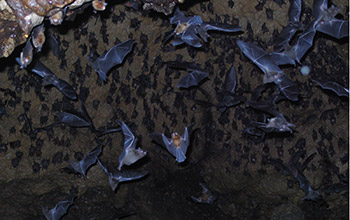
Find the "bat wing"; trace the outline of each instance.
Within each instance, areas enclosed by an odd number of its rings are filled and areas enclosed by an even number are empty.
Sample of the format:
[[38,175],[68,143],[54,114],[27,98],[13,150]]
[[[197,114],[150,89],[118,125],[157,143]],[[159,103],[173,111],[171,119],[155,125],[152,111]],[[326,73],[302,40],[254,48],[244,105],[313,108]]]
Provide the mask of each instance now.
[[242,28],[238,26],[234,25],[219,23],[213,23],[203,22],[202,26],[207,30],[221,31],[224,32],[235,32],[242,31]]
[[60,58],[59,54],[60,50],[59,48],[59,44],[57,40],[53,34],[51,33],[49,33],[48,36],[48,44],[51,50],[55,57]]
[[168,66],[175,69],[184,69],[188,71],[196,71],[205,72],[199,65],[195,63],[188,62],[182,61],[184,62],[173,61],[169,61],[165,63],[168,65],[166,66]]
[[84,158],[80,163],[81,163],[81,167],[84,177],[86,174],[86,172],[89,167],[94,164],[95,164],[98,158],[98,155],[101,154],[102,150],[102,146],[99,146],[87,154]]
[[60,122],[64,123],[72,127],[86,127],[91,126],[91,123],[87,121],[81,117],[77,116],[77,115],[66,112],[61,112],[57,114],[57,116]]
[[202,45],[198,36],[197,37],[197,32],[195,26],[191,26],[187,28],[187,30],[182,33],[181,38],[183,42],[191,46],[198,48],[202,46]]
[[270,53],[271,56],[274,61],[277,65],[284,65],[288,64],[295,65],[295,60],[291,57],[289,53],[287,53],[284,51],[282,52],[274,52]]
[[176,148],[173,143],[171,139],[167,138],[163,133],[162,135],[162,139],[164,143],[164,144],[169,152],[175,157],[176,157]]
[[321,88],[333,91],[334,92],[339,96],[344,96],[349,97],[349,90],[335,82],[323,82],[316,80],[312,79],[312,81],[316,82]]
[[196,86],[204,79],[209,77],[208,73],[204,72],[196,71],[192,71],[194,72],[191,72],[182,78],[180,80],[177,85],[178,88],[188,88],[192,86]]
[[[65,199],[57,203],[55,207],[54,208],[50,210],[51,218],[48,219],[57,220],[61,218],[61,217],[67,213],[68,208],[72,205],[75,198],[75,195],[70,195]],[[46,217],[46,214],[45,215]]]
[[97,156],[97,162],[98,162],[100,166],[107,175],[110,176],[110,174],[108,170],[107,169],[98,158]]
[[237,43],[239,47],[246,56],[262,70],[265,74],[268,73],[283,73],[283,72],[274,62],[271,56],[264,50],[258,46],[252,43],[248,43],[238,40]]
[[232,66],[229,72],[228,71],[225,79],[224,88],[224,90],[231,93],[232,94],[236,93],[235,92],[236,87],[237,83],[237,78],[234,66]]
[[335,18],[330,21],[322,24],[317,25],[316,30],[331,36],[336,38],[339,39],[343,38],[344,37],[348,37],[349,35],[349,21],[347,20],[340,20]]
[[328,0],[314,0],[312,13],[316,20],[317,20],[322,16],[322,12],[326,10],[327,10],[328,6]]
[[280,113],[277,109],[275,103],[270,101],[264,101],[266,102],[260,101],[248,100],[247,103],[249,106],[255,109],[263,111],[268,113],[276,117],[279,115],[280,115]]
[[76,95],[75,91],[71,85],[70,85],[65,81],[60,79],[56,79],[52,84],[67,97],[73,100],[77,99],[77,95]]
[[181,142],[181,150],[183,153],[185,155],[187,151],[187,149],[190,143],[189,132],[187,127],[186,126],[183,134],[181,137],[182,141]]
[[54,75],[54,73],[42,63],[41,63],[38,59],[34,64],[33,68],[30,69],[31,71],[40,76],[43,78],[45,78],[50,75]]
[[124,150],[129,149],[135,149],[135,145],[136,139],[134,135],[131,131],[129,127],[122,121],[119,121],[118,119],[118,123],[122,125],[121,126],[124,136]]
[[184,13],[183,13],[177,8],[174,13],[174,17],[173,15],[169,20],[170,23],[173,24],[183,23],[188,21],[188,19],[189,18],[185,17]]
[[121,179],[118,181],[122,182],[126,181],[130,181],[134,180],[139,179],[147,175],[148,173],[148,171],[144,171],[128,170],[125,170],[112,174],[116,176],[118,177],[116,178]]
[[294,24],[289,23],[286,27],[284,27],[274,43],[274,50],[279,52],[282,51],[285,46],[288,45],[288,44],[293,36],[294,36],[297,30]]
[[314,24],[314,22],[313,22],[309,24],[305,30],[300,36],[297,41],[296,45],[294,46],[295,56],[298,63],[300,63],[300,61],[307,51],[312,47],[313,43],[313,41],[316,31]]
[[275,83],[279,88],[285,97],[292,101],[296,101],[298,100],[299,90],[297,85],[293,82],[285,75],[283,73],[283,75],[279,77],[279,79],[275,81]]
[[98,72],[100,78],[104,81],[106,80],[106,75],[109,70],[116,65],[122,63],[126,55],[130,53],[132,49],[135,42],[134,40],[130,40],[123,42],[113,47],[106,53],[97,58],[91,62],[91,64],[95,70],[97,72]]
[[300,19],[302,7],[302,1],[300,0],[290,0],[290,5],[288,13],[289,18],[289,22],[292,23],[297,23],[301,20]]

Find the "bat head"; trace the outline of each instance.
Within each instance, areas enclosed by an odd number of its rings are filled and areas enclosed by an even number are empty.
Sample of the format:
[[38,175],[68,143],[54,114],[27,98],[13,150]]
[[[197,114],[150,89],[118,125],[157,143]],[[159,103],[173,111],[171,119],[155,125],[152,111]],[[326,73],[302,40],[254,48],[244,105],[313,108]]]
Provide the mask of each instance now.
[[105,0],[93,0],[92,4],[94,9],[97,11],[104,11],[106,7],[107,3],[106,4]]
[[49,17],[50,23],[51,24],[55,25],[59,25],[63,22],[64,16],[64,12],[60,10],[61,11],[59,11],[51,16]]
[[172,133],[171,137],[174,145],[176,146],[174,147],[180,148],[181,146],[181,144],[182,140],[180,135],[176,132],[175,132],[173,133]]

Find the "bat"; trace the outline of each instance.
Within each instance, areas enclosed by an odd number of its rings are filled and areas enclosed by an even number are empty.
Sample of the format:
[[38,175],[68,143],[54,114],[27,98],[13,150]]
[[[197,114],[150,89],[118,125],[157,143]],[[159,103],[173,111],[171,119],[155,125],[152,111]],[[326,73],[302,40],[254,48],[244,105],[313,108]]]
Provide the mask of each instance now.
[[340,12],[340,8],[338,8],[333,5],[329,8],[328,7],[328,1],[326,0],[315,0],[313,6],[313,15],[315,16],[316,22],[315,21],[316,30],[338,39],[349,36],[349,21],[347,20],[341,20],[334,17]]
[[65,112],[61,112],[56,115],[61,123],[64,123],[70,126],[71,127],[89,127],[92,125],[91,121],[89,121],[82,116],[80,116],[77,114]]
[[162,135],[161,133],[163,142],[168,151],[175,157],[177,162],[180,163],[184,162],[186,158],[185,154],[186,156],[187,149],[190,143],[189,131],[192,128],[193,124],[185,128],[183,135],[181,136],[176,132],[172,133],[171,138],[166,137],[163,132]]
[[148,174],[148,171],[144,171],[128,170],[118,171],[114,173],[109,172],[107,168],[103,165],[99,159],[96,159],[103,170],[107,175],[109,179],[109,183],[113,191],[115,191],[120,182],[130,181],[142,178]]
[[60,52],[59,44],[58,41],[55,36],[51,33],[50,34],[49,32],[47,41],[49,46],[51,50],[55,57],[60,58],[59,54]]
[[55,206],[55,207],[49,210],[47,208],[43,208],[43,212],[47,220],[58,220],[67,213],[68,208],[72,205],[74,200],[76,196],[74,195],[69,195],[68,197],[63,200],[59,201]]
[[66,15],[68,8],[68,6],[65,6],[63,10],[60,10],[58,11],[54,14],[49,17],[50,23],[50,24],[55,25],[60,25],[63,21]]
[[305,30],[303,32],[299,37],[296,43],[293,47],[292,49],[294,54],[293,55],[298,63],[300,63],[301,60],[307,51],[311,48],[313,44],[313,40],[316,33],[315,22],[316,21],[314,21],[307,25]]
[[99,11],[104,11],[107,5],[108,4],[104,1],[106,0],[93,0],[92,5],[94,9],[94,10]]
[[25,68],[32,62],[33,56],[33,47],[30,39],[28,39],[25,46],[22,50],[19,58],[16,58],[16,60],[20,66],[20,68]]
[[122,121],[117,120],[119,121],[117,122],[121,125],[124,136],[124,147],[122,152],[120,156],[119,157],[119,163],[118,170],[120,171],[123,165],[130,165],[134,163],[145,156],[146,156],[147,152],[142,150],[141,148],[136,148],[137,139],[126,124]]
[[212,195],[212,194],[204,183],[200,183],[200,185],[202,188],[203,189],[202,194],[200,197],[197,197],[191,196],[191,198],[194,202],[199,203],[209,204],[213,204],[213,203],[216,199],[216,197]]
[[85,177],[86,175],[87,170],[94,164],[95,164],[98,158],[102,151],[102,145],[100,145],[87,154],[83,159],[77,162],[71,161],[70,160],[70,165],[67,167],[63,168],[63,170],[68,172],[79,173]]
[[44,43],[45,43],[45,35],[44,31],[45,31],[44,23],[42,23],[42,24],[35,27],[32,31],[31,38],[33,46],[37,49],[38,52],[40,52]]
[[300,0],[290,0],[290,5],[288,13],[288,17],[289,17],[287,26],[283,28],[281,32],[277,38],[274,44],[274,50],[279,52],[280,51],[287,45],[289,45],[289,43],[292,38],[295,34],[300,28],[300,19],[302,7],[302,1]]
[[202,69],[196,64],[187,62],[183,62],[171,61],[166,63],[168,64],[167,65],[172,68],[175,68],[184,69],[191,72],[190,73],[181,78],[177,85],[178,88],[188,88],[193,86],[197,86],[200,82],[209,77],[209,74]]
[[176,46],[185,43],[190,46],[198,48],[202,46],[200,39],[201,38],[204,42],[208,42],[208,38],[210,35],[206,32],[209,30],[228,32],[237,32],[242,30],[242,28],[237,26],[227,24],[213,23],[203,22],[200,16],[196,15],[187,17],[177,8],[173,16],[169,20],[171,24],[177,25],[174,31],[172,32],[164,38],[163,42],[165,42],[172,37],[174,37],[173,45]]
[[224,94],[223,98],[219,104],[219,110],[220,108],[222,112],[226,110],[227,107],[230,107],[235,105],[239,103],[240,101],[236,99],[235,98],[234,96],[237,83],[237,78],[234,66],[233,65],[229,71],[228,71],[226,76],[223,91],[224,89]]
[[322,82],[318,80],[312,79],[312,81],[317,83],[323,89],[330,90],[334,92],[339,96],[344,96],[349,97],[349,90],[339,84],[335,82],[327,81],[329,82]]
[[267,123],[255,122],[254,124],[259,127],[263,129],[264,131],[268,133],[273,132],[284,132],[288,131],[291,133],[294,131],[290,128],[293,127],[295,127],[295,125],[290,123],[286,120],[282,114],[279,116],[267,119],[268,122]]
[[275,83],[278,87],[284,96],[288,99],[292,101],[296,101],[298,100],[298,96],[300,92],[297,85],[289,79],[286,75],[281,75],[278,80],[275,81]]
[[111,48],[109,51],[98,57],[95,57],[95,56],[91,54],[88,58],[88,60],[96,72],[98,73],[99,77],[103,82],[106,81],[106,75],[111,68],[118,64],[121,64],[126,56],[126,55],[130,53],[132,49],[135,42],[134,40],[129,40],[124,42],[123,42]]

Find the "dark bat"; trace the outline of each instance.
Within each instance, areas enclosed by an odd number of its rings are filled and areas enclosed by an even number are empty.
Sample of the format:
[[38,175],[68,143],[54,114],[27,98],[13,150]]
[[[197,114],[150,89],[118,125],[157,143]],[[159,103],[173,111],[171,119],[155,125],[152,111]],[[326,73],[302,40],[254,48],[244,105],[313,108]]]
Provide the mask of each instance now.
[[19,58],[16,58],[16,60],[20,66],[20,68],[25,68],[32,62],[33,56],[33,47],[30,39],[28,39],[26,43],[26,44],[22,50],[22,51]]
[[76,196],[75,195],[71,195],[69,196],[63,200],[57,203],[55,207],[49,210],[47,208],[43,208],[43,212],[47,220],[58,220],[67,213],[68,208],[72,205],[74,200]]
[[89,127],[92,125],[91,121],[89,121],[85,118],[84,117],[77,114],[66,112],[61,112],[56,115],[61,123],[64,123],[70,126],[71,127]]
[[177,25],[175,29],[171,34],[166,36],[163,42],[165,42],[173,36],[174,36],[173,46],[176,46],[185,43],[189,45],[197,48],[202,46],[201,41],[200,43],[200,38],[202,38],[204,42],[208,41],[209,34],[206,32],[209,30],[221,31],[226,32],[237,32],[242,30],[241,27],[226,24],[212,23],[203,22],[200,16],[196,15],[187,17],[178,9],[175,10],[174,16],[170,18],[170,23],[176,25]]
[[227,73],[225,80],[223,92],[224,94],[222,100],[220,101],[219,108],[221,111],[225,111],[227,107],[230,107],[235,105],[239,103],[240,101],[235,98],[234,96],[237,83],[237,78],[234,66],[232,66],[230,70]]
[[320,194],[319,191],[315,190],[313,190],[310,183],[302,172],[301,172],[296,168],[294,168],[293,171],[294,176],[298,182],[299,184],[300,189],[302,189],[305,193],[305,197],[304,195],[303,200],[317,200],[320,198]]
[[129,170],[117,171],[114,173],[109,172],[107,168],[103,165],[99,159],[97,161],[101,167],[107,175],[109,179],[109,183],[113,191],[116,189],[120,182],[130,181],[142,178],[148,174],[148,171],[143,171]]
[[40,76],[43,78],[43,84],[44,86],[48,85],[52,85],[54,86],[67,97],[74,100],[78,98],[77,97],[74,89],[66,82],[62,80],[57,78],[54,73],[38,60],[34,62],[34,66],[29,70]]
[[137,139],[126,124],[122,121],[117,120],[119,121],[117,122],[121,125],[124,136],[124,145],[123,150],[120,156],[119,157],[119,163],[118,170],[121,170],[122,166],[125,165],[130,165],[134,163],[145,156],[146,156],[147,152],[142,150],[141,148],[136,148]]
[[83,159],[77,162],[71,161],[69,166],[64,168],[63,169],[63,170],[68,172],[79,173],[85,177],[86,175],[87,170],[94,164],[95,164],[98,158],[102,151],[102,146],[100,145],[87,154]]
[[37,50],[39,52],[41,51],[42,47],[45,42],[45,35],[44,31],[45,31],[44,23],[42,23],[42,24],[35,27],[32,31],[31,38],[33,45]]
[[167,62],[167,65],[172,68],[176,68],[185,69],[191,72],[185,76],[181,78],[177,85],[178,88],[188,88],[192,86],[196,86],[204,79],[209,77],[209,74],[202,69],[196,64],[187,62],[183,62],[169,61],[171,62]]
[[338,8],[332,5],[329,9],[328,6],[328,1],[326,0],[315,0],[314,2],[313,9],[313,13],[316,19],[316,30],[336,38],[338,39],[349,36],[349,21],[347,20],[341,20],[334,17],[340,12],[340,8]]
[[109,51],[98,57],[95,57],[92,55],[88,57],[88,60],[94,69],[99,75],[99,77],[102,81],[106,81],[106,75],[111,68],[118,64],[121,64],[128,53],[129,54],[132,50],[133,46],[136,42],[133,40],[130,40],[123,42],[111,48]]
[[183,135],[181,136],[176,132],[172,133],[171,138],[166,137],[163,132],[162,135],[162,139],[168,151],[175,157],[177,162],[180,163],[184,162],[186,158],[186,154],[188,146],[189,146],[190,142],[189,130],[192,128],[193,124],[185,128]]
[[324,89],[333,91],[334,92],[339,96],[344,96],[349,97],[349,90],[339,84],[335,82],[329,82],[331,81],[326,82],[322,82],[318,80],[313,79],[311,80],[315,82]]
[[202,188],[203,189],[202,194],[200,197],[197,197],[191,196],[191,198],[194,202],[201,203],[209,204],[213,204],[213,203],[216,199],[216,197],[212,194],[204,183],[200,183],[200,185]]
[[49,32],[47,41],[50,48],[53,54],[58,58],[60,58],[60,50],[58,41],[55,36],[51,33],[50,34]]
[[278,52],[282,50],[286,45],[289,45],[289,43],[292,38],[295,34],[300,28],[300,19],[302,7],[302,1],[300,0],[290,0],[290,5],[288,13],[288,17],[289,17],[287,26],[283,28],[280,34],[276,40],[274,44],[274,50]]

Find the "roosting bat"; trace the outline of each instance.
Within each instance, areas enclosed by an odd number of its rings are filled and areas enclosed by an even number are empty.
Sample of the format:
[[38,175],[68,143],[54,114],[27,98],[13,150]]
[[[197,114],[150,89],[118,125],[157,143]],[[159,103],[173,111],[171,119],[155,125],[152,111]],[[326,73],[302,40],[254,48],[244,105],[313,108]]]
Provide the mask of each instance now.
[[212,194],[204,183],[200,183],[200,185],[203,189],[202,194],[200,197],[197,197],[191,196],[191,199],[195,202],[199,203],[212,204],[216,199],[216,197],[212,195]]
[[25,68],[32,62],[33,56],[33,47],[30,39],[28,39],[24,48],[23,48],[19,58],[16,58],[16,60],[20,66],[20,68]]
[[175,157],[177,162],[180,163],[184,162],[186,158],[185,154],[190,143],[190,138],[189,134],[191,129],[192,129],[193,124],[185,128],[183,135],[181,136],[176,132],[172,133],[171,138],[167,138],[162,132],[162,139],[167,150]]
[[58,220],[67,213],[68,208],[72,205],[74,200],[76,196],[74,195],[69,195],[68,197],[61,201],[57,203],[55,207],[49,210],[47,208],[43,208],[43,212],[47,220]]
[[324,33],[330,36],[334,37],[338,39],[349,36],[349,21],[347,20],[341,20],[334,17],[340,12],[340,8],[336,7],[333,4],[329,9],[328,6],[328,0],[315,0],[313,6],[313,14],[315,18],[315,24],[316,30]]
[[264,83],[269,83],[274,82],[280,89],[283,94],[289,99],[293,101],[297,101],[299,92],[297,85],[286,77],[284,73],[273,60],[271,55],[261,48],[256,45],[252,43],[248,43],[238,40],[237,43],[240,48],[245,55],[254,63],[265,73],[264,78]]
[[148,171],[144,171],[128,170],[118,171],[114,173],[109,172],[106,167],[102,164],[100,160],[98,159],[97,161],[101,167],[107,175],[109,179],[109,184],[114,192],[120,182],[130,181],[142,178],[148,174]]
[[[43,84],[44,86],[48,85],[52,85],[54,86],[67,97],[74,100],[78,98],[77,97],[74,89],[66,82],[62,80],[57,78],[54,73],[38,60],[36,60],[33,67],[29,69],[29,70],[42,77],[43,79]],[[20,59],[16,58],[17,62],[21,65],[22,65]]]
[[41,51],[42,47],[45,42],[45,35],[44,31],[45,31],[44,23],[41,23],[43,24],[37,26],[33,28],[31,36],[31,38],[33,45],[37,50],[39,52]]
[[[198,48],[202,46],[200,39],[201,37],[204,42],[208,41],[209,34],[206,32],[209,30],[221,31],[226,32],[237,32],[242,30],[241,27],[226,24],[212,23],[203,22],[200,16],[196,15],[187,17],[178,9],[175,10],[174,16],[170,18],[170,23],[177,25],[174,31],[169,35],[164,38],[163,42],[165,42],[173,36],[174,36],[173,46],[176,46],[185,43],[191,46]],[[199,39],[198,34],[200,37]]]
[[133,40],[129,40],[124,42],[123,42],[111,48],[109,51],[98,57],[96,57],[92,54],[88,57],[88,61],[89,61],[96,72],[98,73],[99,77],[102,81],[106,81],[106,75],[111,68],[118,64],[121,64],[128,53],[129,54],[132,50],[133,46],[136,42]]
[[185,76],[181,78],[177,85],[178,88],[188,88],[192,86],[196,86],[204,79],[209,77],[209,75],[205,70],[201,69],[199,65],[192,63],[187,62],[183,62],[169,61],[171,62],[167,62],[167,65],[172,68],[175,68],[184,69],[191,72]]
[[142,150],[141,148],[136,148],[137,139],[126,124],[122,121],[117,120],[119,121],[117,122],[121,125],[124,136],[124,147],[122,152],[120,156],[119,157],[119,163],[118,170],[122,170],[121,169],[124,164],[126,165],[130,165],[134,163],[145,156],[146,156],[147,152]]
[[322,88],[328,90],[330,90],[334,92],[339,96],[344,96],[349,97],[349,90],[335,82],[329,82],[331,81],[326,82],[322,82],[314,79],[311,80],[315,82]]
[[227,107],[230,107],[235,105],[239,103],[240,101],[235,98],[234,96],[237,83],[237,78],[234,66],[233,65],[229,71],[228,71],[225,79],[224,88],[224,94],[223,98],[220,102],[219,104],[219,108],[222,112],[226,110]]
[[85,178],[86,174],[86,173],[90,166],[91,166],[96,163],[97,160],[102,151],[102,146],[100,145],[87,154],[83,159],[77,162],[71,161],[69,166],[64,168],[63,169],[63,170],[68,172],[79,173],[83,175]]

